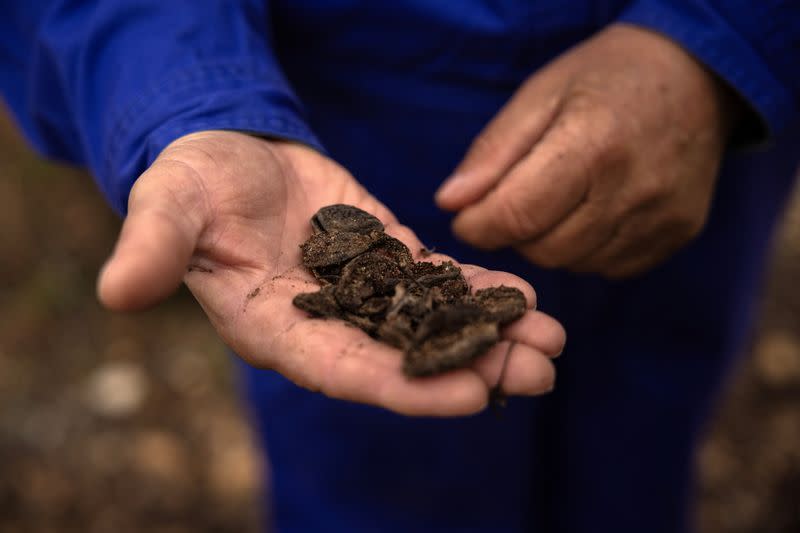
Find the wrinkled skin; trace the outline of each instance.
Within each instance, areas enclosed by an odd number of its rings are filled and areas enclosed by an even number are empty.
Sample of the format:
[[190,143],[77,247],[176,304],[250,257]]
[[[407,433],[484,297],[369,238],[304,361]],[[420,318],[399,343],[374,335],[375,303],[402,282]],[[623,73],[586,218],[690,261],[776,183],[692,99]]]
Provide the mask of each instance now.
[[[318,283],[302,265],[299,245],[311,235],[310,218],[321,206],[340,203],[354,205],[378,217],[391,235],[400,239],[414,251],[424,248],[411,230],[403,226],[343,168],[309,148],[285,142],[267,140],[233,132],[209,131],[186,136],[172,143],[134,184],[129,200],[129,211],[114,251],[97,282],[100,300],[111,309],[136,310],[158,303],[184,280],[225,342],[250,364],[276,370],[299,385],[336,398],[372,404],[409,415],[453,416],[474,413],[486,407],[490,388],[497,380],[509,342],[516,341],[502,388],[509,394],[538,395],[553,388],[554,370],[550,358],[560,353],[565,341],[565,332],[554,319],[534,310],[535,295],[531,286],[514,275],[463,265],[465,276],[474,289],[505,284],[524,291],[529,309],[523,318],[503,330],[500,343],[470,367],[431,378],[409,379],[402,374],[402,352],[338,321],[316,320],[291,304],[296,293],[317,291]],[[446,257],[433,255],[426,259],[440,262]]]
[[721,84],[675,43],[654,32],[626,25],[613,25],[566,53],[528,79],[473,143],[464,159],[435,197],[440,207],[457,213],[452,226],[458,237],[484,250],[511,246],[531,262],[544,267],[560,267],[618,278],[639,274],[660,263],[698,234],[706,221],[722,153],[730,129],[740,113],[739,102]]

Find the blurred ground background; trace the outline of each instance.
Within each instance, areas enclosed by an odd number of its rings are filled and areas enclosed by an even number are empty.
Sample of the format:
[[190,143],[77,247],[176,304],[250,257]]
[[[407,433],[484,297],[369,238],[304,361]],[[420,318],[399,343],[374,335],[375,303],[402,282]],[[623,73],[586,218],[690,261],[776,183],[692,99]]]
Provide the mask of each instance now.
[[[235,379],[221,345],[186,290],[154,311],[134,316],[105,313],[94,300],[94,281],[98,269],[111,249],[119,223],[101,199],[90,179],[82,172],[41,162],[26,148],[0,109],[0,533],[99,532],[255,532],[269,519],[259,501],[265,483],[258,449],[235,396]],[[800,197],[798,193],[778,239],[751,354],[734,381],[699,457],[702,476],[698,515],[701,533],[800,532]]]

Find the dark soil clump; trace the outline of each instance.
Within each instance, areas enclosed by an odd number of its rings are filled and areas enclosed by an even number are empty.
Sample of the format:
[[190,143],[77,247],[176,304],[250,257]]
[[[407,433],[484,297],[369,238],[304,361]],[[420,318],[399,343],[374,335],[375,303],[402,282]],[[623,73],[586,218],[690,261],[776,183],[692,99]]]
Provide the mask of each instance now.
[[339,204],[322,208],[311,218],[314,233],[301,247],[304,264],[322,284],[320,291],[296,295],[294,305],[317,317],[327,317],[345,320],[378,339],[404,351],[403,371],[410,376],[433,375],[465,366],[484,353],[499,340],[499,327],[520,318],[527,308],[523,293],[515,288],[502,286],[479,290],[473,295],[459,267],[452,263],[414,262],[408,247],[400,241],[384,233],[383,225],[377,218],[353,206]]

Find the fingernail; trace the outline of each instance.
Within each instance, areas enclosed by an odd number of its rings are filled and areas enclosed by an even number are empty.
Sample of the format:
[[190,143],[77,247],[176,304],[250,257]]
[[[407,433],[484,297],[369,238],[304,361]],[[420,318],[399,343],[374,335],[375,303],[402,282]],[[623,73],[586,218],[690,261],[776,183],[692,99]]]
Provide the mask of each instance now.
[[437,200],[442,200],[457,194],[461,189],[462,191],[468,181],[467,177],[462,174],[454,174],[445,180],[442,186],[438,190],[435,195]]

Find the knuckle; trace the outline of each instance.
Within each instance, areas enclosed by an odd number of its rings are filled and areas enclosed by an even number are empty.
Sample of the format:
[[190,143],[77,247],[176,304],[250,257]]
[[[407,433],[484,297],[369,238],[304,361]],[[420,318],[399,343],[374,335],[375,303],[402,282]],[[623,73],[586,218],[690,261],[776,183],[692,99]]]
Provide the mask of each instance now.
[[502,228],[508,236],[513,242],[517,242],[525,240],[531,236],[536,230],[536,224],[531,215],[530,207],[523,197],[516,195],[508,198],[497,212],[498,220]]
[[571,115],[566,115],[561,123],[557,126],[561,131],[562,137],[568,140],[568,144],[580,148],[575,151],[576,163],[583,168],[583,173],[587,175],[596,175],[602,171],[614,170],[615,175],[624,172],[626,168],[631,166],[633,152],[631,145],[631,140],[621,119],[614,114],[612,110],[604,108],[589,112],[587,111],[576,112]]
[[640,179],[637,183],[637,207],[640,205],[646,205],[654,203],[660,200],[668,193],[668,189],[663,181],[654,177]]
[[630,159],[630,140],[620,118],[610,110],[604,109],[595,112],[596,116],[593,120],[593,134],[590,139],[588,152],[589,162],[592,167],[605,169],[622,165]]

